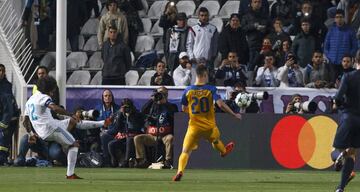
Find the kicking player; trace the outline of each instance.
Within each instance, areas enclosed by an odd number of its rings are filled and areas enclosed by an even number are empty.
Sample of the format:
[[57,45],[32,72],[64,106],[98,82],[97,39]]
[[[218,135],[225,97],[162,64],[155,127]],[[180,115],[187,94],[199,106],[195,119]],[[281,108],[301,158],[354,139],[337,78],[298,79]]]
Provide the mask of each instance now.
[[110,123],[109,120],[105,121],[79,121],[75,116],[64,120],[57,120],[52,117],[50,110],[54,111],[59,114],[63,115],[72,116],[68,112],[54,103],[51,97],[52,97],[57,87],[55,78],[49,77],[40,78],[37,83],[38,91],[30,97],[25,106],[25,117],[24,126],[29,129],[32,125],[37,135],[41,137],[43,140],[50,141],[54,141],[60,144],[67,153],[67,170],[66,179],[82,179],[75,174],[74,171],[78,152],[79,144],[69,132],[70,131],[75,128],[82,129],[89,129],[98,128],[103,126],[107,127]]
[[203,65],[199,65],[196,70],[196,79],[195,84],[186,88],[182,97],[182,110],[187,113],[189,113],[189,118],[190,116],[187,132],[184,139],[182,152],[179,158],[178,170],[176,175],[173,177],[173,181],[180,181],[189,158],[191,152],[197,148],[199,139],[203,138],[207,140],[212,144],[213,148],[220,152],[220,156],[224,157],[231,152],[234,146],[234,142],[230,142],[225,147],[220,138],[220,133],[215,122],[214,100],[221,109],[239,119],[241,119],[241,115],[235,113],[223,102],[218,94],[215,86],[207,85],[208,79],[208,73],[207,68]]
[[337,158],[334,165],[337,170],[342,170],[340,183],[335,192],[343,192],[345,187],[348,183],[354,176],[352,173],[354,168],[356,149],[360,147],[360,99],[359,101],[360,95],[360,50],[358,50],[355,58],[356,66],[356,70],[348,73],[344,74],[341,80],[340,86],[334,98],[335,102],[334,108],[341,106],[342,110],[340,123],[338,128],[334,139],[333,146],[335,148],[341,152]]

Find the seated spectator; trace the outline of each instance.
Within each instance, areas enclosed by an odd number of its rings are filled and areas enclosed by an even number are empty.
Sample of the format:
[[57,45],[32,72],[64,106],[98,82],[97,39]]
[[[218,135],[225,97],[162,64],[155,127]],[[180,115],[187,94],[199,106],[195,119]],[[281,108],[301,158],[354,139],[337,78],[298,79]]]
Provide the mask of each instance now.
[[239,59],[243,64],[247,64],[247,63],[249,59],[249,49],[245,34],[240,25],[240,17],[238,14],[234,13],[232,15],[231,13],[229,24],[224,27],[219,36],[219,46],[218,48],[221,54],[223,59],[227,58],[229,52],[236,52],[237,55]]
[[246,67],[245,65],[241,65],[239,61],[235,52],[229,52],[228,55],[227,59],[223,60],[221,65],[214,76],[218,79],[224,80],[224,86],[231,86],[231,87],[235,85],[235,83],[240,82],[246,86],[247,77],[246,76]]
[[[109,142],[108,147],[111,158],[111,165],[116,168],[119,164],[119,160],[123,158],[123,160],[120,166],[122,168],[133,167],[135,162],[135,154],[134,137],[139,134],[143,133],[144,125],[144,115],[138,111],[131,100],[126,98],[122,102],[120,110],[116,114],[114,118],[115,125],[118,129],[118,132],[113,140]],[[120,149],[122,158],[118,158],[118,152]]]
[[[238,94],[243,93],[247,93],[245,84],[241,83],[242,82],[238,82],[236,83],[235,83],[231,90],[229,92],[229,97],[224,102],[231,108],[234,113],[258,113],[260,109],[256,99],[253,99],[248,107],[244,108],[239,107],[235,102],[235,99]],[[216,112],[223,112],[220,108],[216,105]]]
[[168,66],[170,73],[173,73],[174,71],[178,66],[179,65],[178,60],[179,54],[182,52],[186,52],[186,43],[189,30],[190,27],[187,24],[187,18],[186,13],[182,12],[177,14],[177,25],[173,26],[174,27],[169,28],[166,34],[166,41],[164,45],[164,51],[166,59]]
[[[266,36],[263,40],[261,49],[259,53],[255,58],[255,65],[256,63],[255,69],[256,69],[261,66],[263,66],[264,62],[265,55],[274,53],[273,52],[272,47],[273,47],[269,38],[267,37]],[[276,59],[273,66],[277,67],[276,64]],[[275,59],[277,58],[273,58]]]
[[271,19],[275,20],[282,20],[285,27],[286,31],[289,31],[289,27],[290,29],[292,26],[293,21],[296,15],[297,9],[296,11],[297,6],[295,1],[289,0],[276,0],[274,4],[271,5],[270,12]]
[[304,86],[303,79],[303,75],[300,69],[297,58],[295,56],[293,53],[289,53],[287,57],[287,60],[283,66],[278,69],[277,79],[280,81],[280,87],[302,87]]
[[274,65],[274,56],[270,54],[266,54],[268,55],[265,55],[265,62],[264,66],[258,68],[257,73],[255,80],[255,84],[256,86],[265,87],[277,87],[279,86],[279,82],[277,78],[276,77],[278,71],[276,67]]
[[327,64],[325,63],[324,62],[322,53],[319,51],[315,51],[312,58],[312,62],[308,64],[305,68],[304,73],[304,81],[305,87],[312,88],[321,88],[330,87],[330,76]]
[[315,36],[313,36],[310,32],[310,28],[311,24],[310,20],[306,19],[302,19],[304,20],[301,20],[301,32],[298,33],[295,38],[292,45],[292,51],[295,55],[298,61],[298,65],[302,68],[306,67],[307,64],[311,62],[312,55],[315,50],[320,48],[318,44],[317,43]]
[[[99,118],[98,116],[97,120],[104,120],[110,118],[114,113],[120,109],[120,108],[115,102],[113,94],[109,89],[105,89],[102,94],[102,100],[101,104],[97,105],[95,109],[99,111],[100,113]],[[114,137],[117,133],[118,132],[115,126],[114,125],[110,125],[107,130],[103,130],[100,136],[102,148],[103,156],[104,166],[109,166],[110,164],[110,158],[108,148],[108,144]]]
[[[147,116],[146,121],[146,134],[142,134],[135,136],[134,140],[135,144],[137,162],[136,167],[141,168],[147,168],[150,164],[149,160],[145,155],[145,147],[152,146],[156,148],[156,155],[159,156],[160,152],[158,142],[164,143],[165,147],[165,155],[164,168],[171,168],[173,161],[173,150],[174,118],[174,113],[179,111],[175,104],[168,102],[168,90],[164,87],[160,87],[156,91],[152,97],[143,107],[142,112]],[[159,157],[154,157],[157,159]]]
[[157,85],[155,86],[161,85],[172,86],[174,85],[174,81],[172,77],[166,72],[166,65],[162,60],[158,59],[156,61],[155,59],[156,67],[156,72],[151,78],[150,86],[151,85]]
[[286,57],[290,51],[291,46],[292,42],[291,40],[287,40],[282,42],[280,47],[276,52],[276,57],[275,55],[276,61],[276,65],[274,66],[282,66],[286,61]]
[[179,55],[179,61],[180,65],[175,69],[173,76],[175,86],[187,86],[193,84],[194,84],[196,75],[195,69],[191,67],[193,66],[192,65],[189,61],[189,58],[186,52],[181,52]]
[[351,55],[347,54],[345,54],[342,59],[342,65],[343,71],[337,78],[335,84],[335,88],[339,88],[341,79],[344,74],[355,70],[355,67],[354,69]]
[[302,103],[302,98],[300,94],[294,94],[291,99],[291,100],[287,105],[285,112],[285,114],[302,114],[305,112],[300,108],[296,108],[294,104],[297,103]]
[[116,34],[123,43],[128,44],[128,35],[129,37],[128,30],[128,26],[127,21],[123,13],[118,11],[118,5],[116,0],[108,0],[106,7],[108,11],[105,15],[102,16],[100,20],[98,33],[97,35],[98,39],[99,47],[102,48],[104,43],[108,38],[109,37],[107,32],[109,29],[110,25],[115,24],[115,26],[112,26],[117,28]]

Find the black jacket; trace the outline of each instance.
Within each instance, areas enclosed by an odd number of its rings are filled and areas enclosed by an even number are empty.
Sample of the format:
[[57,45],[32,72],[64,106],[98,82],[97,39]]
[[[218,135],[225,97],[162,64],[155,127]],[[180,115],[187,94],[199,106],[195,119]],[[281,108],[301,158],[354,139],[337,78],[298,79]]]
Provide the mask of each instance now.
[[135,109],[134,108],[127,119],[126,115],[124,113],[118,112],[116,113],[114,123],[117,130],[121,133],[130,133],[139,134],[143,132],[143,131],[145,120],[144,114],[140,112]]
[[356,115],[360,115],[360,99],[359,101],[360,93],[360,70],[354,70],[356,71],[349,72],[344,74],[341,81],[339,89],[334,98],[337,104],[342,106],[343,108],[343,112],[347,112],[352,113]]
[[131,60],[130,49],[118,38],[115,44],[111,45],[110,41],[108,40],[104,43],[102,51],[102,58],[104,62],[104,65],[102,71],[102,76],[107,78],[112,77],[121,77],[125,78],[125,74],[130,70],[131,64]]
[[248,44],[246,40],[246,36],[242,29],[241,28],[233,29],[229,25],[225,26],[225,27],[220,34],[219,39],[219,48],[218,48],[222,55],[222,59],[226,58],[229,52],[236,52],[240,62],[243,63],[247,63],[249,59],[249,49]]
[[155,73],[151,78],[150,86],[151,85],[157,85],[170,86],[174,86],[174,81],[172,77],[172,76],[169,75],[165,72],[162,77],[162,81],[161,84],[156,84],[155,82],[155,78],[159,76],[158,73]]

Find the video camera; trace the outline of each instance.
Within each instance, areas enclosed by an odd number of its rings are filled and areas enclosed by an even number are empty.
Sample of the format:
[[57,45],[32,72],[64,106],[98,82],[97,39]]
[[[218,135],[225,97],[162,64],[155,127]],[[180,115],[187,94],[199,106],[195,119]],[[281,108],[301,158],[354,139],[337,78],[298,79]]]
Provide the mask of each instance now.
[[254,100],[264,100],[268,99],[269,95],[268,92],[264,91],[266,92],[249,93],[244,92],[238,93],[235,99],[235,103],[240,107],[246,107],[250,106],[251,102]]
[[83,111],[81,112],[81,116],[82,115],[84,119],[96,119],[100,116],[100,112],[97,110],[91,109],[93,110]]
[[164,97],[165,99],[165,95],[163,93],[159,92],[156,90],[154,90],[152,95],[151,95],[154,99],[155,102],[157,102],[163,99]]
[[302,109],[304,112],[313,113],[315,112],[317,108],[317,104],[315,102],[311,101],[306,101],[304,102],[298,102],[294,103],[294,107],[298,110]]

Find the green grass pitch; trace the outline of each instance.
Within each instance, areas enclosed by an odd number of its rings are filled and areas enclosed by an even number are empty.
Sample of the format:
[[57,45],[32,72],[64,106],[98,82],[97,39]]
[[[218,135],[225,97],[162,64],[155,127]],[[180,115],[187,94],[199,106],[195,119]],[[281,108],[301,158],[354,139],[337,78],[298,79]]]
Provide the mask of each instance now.
[[[244,192],[295,192],[299,191],[316,192],[325,192],[334,191],[334,188],[337,184],[341,174],[331,171],[292,171],[246,170],[186,170],[185,174],[181,182],[172,182],[171,177],[175,174],[175,170],[159,170],[107,168],[93,169],[77,168],[76,173],[86,179],[80,180],[68,180],[64,179],[66,168],[24,168],[4,167],[0,169],[0,191],[3,192],[73,192],[83,191],[88,192],[106,192],[119,191],[123,192],[132,191],[160,192],[169,191],[186,191],[221,192],[225,191]],[[360,177],[354,179],[348,186],[346,191],[360,191]]]

